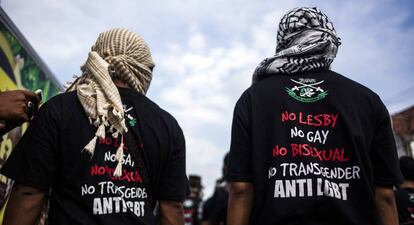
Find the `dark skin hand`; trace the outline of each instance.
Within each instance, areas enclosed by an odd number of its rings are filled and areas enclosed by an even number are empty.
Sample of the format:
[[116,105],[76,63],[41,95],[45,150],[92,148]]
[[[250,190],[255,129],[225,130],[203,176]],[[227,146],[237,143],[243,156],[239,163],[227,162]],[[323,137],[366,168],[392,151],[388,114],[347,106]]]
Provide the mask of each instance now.
[[398,217],[395,200],[393,188],[391,187],[376,187],[375,190],[376,199],[376,203],[379,213],[384,225],[397,225],[399,224]]
[[160,224],[163,225],[180,225],[184,224],[184,211],[183,207],[182,202],[161,200],[160,203]]
[[27,107],[28,101],[30,101],[34,104],[34,108],[33,114],[35,114],[38,108],[40,101],[39,97],[33,92],[24,90],[15,90],[11,91],[0,92],[0,135],[2,135],[15,127],[20,126],[21,124],[30,120]]
[[227,215],[227,225],[249,225],[250,213],[251,213],[254,196],[254,187],[252,183],[244,182],[231,182],[230,187],[229,199]]

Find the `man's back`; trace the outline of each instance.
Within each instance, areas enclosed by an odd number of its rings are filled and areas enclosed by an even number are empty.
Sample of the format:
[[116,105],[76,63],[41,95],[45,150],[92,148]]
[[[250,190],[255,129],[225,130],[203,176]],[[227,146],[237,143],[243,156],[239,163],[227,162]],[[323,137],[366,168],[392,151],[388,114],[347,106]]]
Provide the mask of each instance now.
[[319,70],[288,75],[275,75],[253,84],[240,98],[235,108],[232,131],[232,142],[229,169],[229,180],[236,182],[251,182],[254,187],[254,201],[250,218],[252,224],[381,224],[375,203],[375,186],[391,186],[399,182],[399,176],[395,152],[395,145],[387,111],[377,95],[361,85],[329,70]]
[[[174,118],[160,108],[143,95],[132,89],[118,88],[125,108],[126,122],[130,132],[139,133],[143,140],[136,139],[138,147],[131,149],[127,142],[124,152],[122,177],[113,176],[116,165],[116,151],[122,141],[114,137],[108,132],[105,138],[97,141],[93,157],[82,149],[96,130],[89,122],[75,92],[59,95],[45,104],[17,147],[15,153],[2,169],[2,172],[21,183],[45,190],[52,187],[51,202],[49,220],[51,224],[123,224],[128,222],[139,224],[140,218],[145,220],[149,224],[153,224],[152,211],[156,200],[163,199],[171,201],[182,201],[186,191],[184,140],[182,132]],[[137,151],[141,152],[147,173],[138,165],[136,158]]]

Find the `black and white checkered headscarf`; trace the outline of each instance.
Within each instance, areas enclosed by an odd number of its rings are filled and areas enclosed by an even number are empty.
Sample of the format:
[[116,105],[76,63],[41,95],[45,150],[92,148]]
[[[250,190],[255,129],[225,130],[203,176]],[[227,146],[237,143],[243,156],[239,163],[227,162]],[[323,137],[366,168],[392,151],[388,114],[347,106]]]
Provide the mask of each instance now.
[[319,68],[328,68],[336,56],[337,50],[340,44],[340,39],[336,34],[335,30],[332,23],[327,16],[315,7],[303,7],[301,8],[296,8],[284,15],[280,22],[277,37],[277,46],[275,55],[262,61],[253,74],[253,83],[270,76],[278,74],[291,74],[308,71]]

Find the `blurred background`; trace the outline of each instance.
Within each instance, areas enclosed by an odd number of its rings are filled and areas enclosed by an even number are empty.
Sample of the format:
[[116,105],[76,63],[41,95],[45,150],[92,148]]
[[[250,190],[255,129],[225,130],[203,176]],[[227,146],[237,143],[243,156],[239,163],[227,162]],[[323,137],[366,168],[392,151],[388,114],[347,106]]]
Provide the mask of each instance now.
[[189,0],[146,0],[142,1],[78,0],[2,0],[0,5],[45,64],[47,69],[57,80],[57,86],[71,80],[73,75],[79,75],[80,67],[85,61],[89,50],[100,32],[117,27],[124,27],[132,30],[143,36],[150,46],[156,66],[148,96],[177,119],[184,131],[187,144],[187,172],[202,175],[205,196],[211,196],[216,179],[220,177],[223,156],[229,150],[232,115],[235,103],[244,90],[250,86],[252,72],[262,59],[273,55],[276,46],[276,29],[282,15],[292,8],[302,6],[317,6],[330,17],[342,42],[332,69],[370,88],[379,94],[392,115],[397,135],[400,155],[412,155],[414,120],[413,106],[414,102],[414,1],[407,0],[339,1],[277,1],[271,0],[255,1],[243,0],[209,1]]

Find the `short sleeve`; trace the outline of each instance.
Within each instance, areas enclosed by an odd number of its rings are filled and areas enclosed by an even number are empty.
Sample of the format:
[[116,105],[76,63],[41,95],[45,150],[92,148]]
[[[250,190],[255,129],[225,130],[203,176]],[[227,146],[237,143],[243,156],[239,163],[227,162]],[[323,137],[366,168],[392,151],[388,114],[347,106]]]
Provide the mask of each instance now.
[[12,179],[18,183],[40,189],[47,190],[51,187],[55,180],[56,170],[56,154],[58,143],[58,122],[57,115],[49,102],[46,102],[39,110],[36,116],[33,120],[6,162],[1,169],[0,173]]
[[391,125],[391,121],[390,116],[386,108],[380,100],[378,99],[380,103],[377,114],[377,123],[374,136],[372,140],[370,151],[370,155],[373,168],[374,176],[374,182],[376,186],[394,186],[399,185],[402,181],[402,176],[399,168],[399,164],[395,141],[394,136]]
[[228,169],[227,178],[229,181],[238,182],[252,182],[251,155],[251,150],[250,109],[250,104],[248,96],[246,91],[240,98],[236,104],[234,111],[233,118],[231,134],[231,143],[230,148]]
[[168,161],[168,164],[165,168],[164,175],[160,181],[160,200],[179,201],[183,201],[186,195],[188,188],[188,183],[186,175],[185,162],[185,141],[184,136],[181,130],[177,124],[177,134],[175,138],[173,143],[174,147]]

